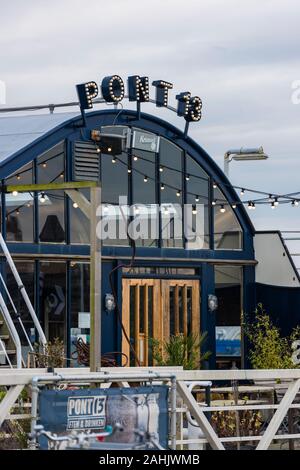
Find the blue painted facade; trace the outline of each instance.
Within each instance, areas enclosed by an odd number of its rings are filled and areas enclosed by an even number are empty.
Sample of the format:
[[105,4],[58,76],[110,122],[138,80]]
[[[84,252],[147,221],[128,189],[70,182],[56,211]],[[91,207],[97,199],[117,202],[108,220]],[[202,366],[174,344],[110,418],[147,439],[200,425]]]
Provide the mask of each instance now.
[[[204,170],[209,176],[210,205],[213,197],[212,186],[214,182],[220,186],[229,204],[240,199],[221,170],[209,155],[195,142],[189,137],[185,138],[182,132],[170,124],[156,117],[142,113],[138,121],[136,112],[124,110],[106,110],[87,113],[87,129],[81,129],[81,116],[75,116],[64,121],[14,153],[0,163],[0,177],[3,182],[7,177],[61,141],[65,141],[66,161],[66,181],[72,181],[73,147],[75,141],[86,140],[87,130],[114,125],[134,126],[166,138],[188,153]],[[235,212],[243,231],[243,248],[239,250],[215,250],[211,236],[209,249],[199,250],[189,250],[182,248],[162,248],[159,243],[157,247],[136,247],[136,266],[177,267],[195,268],[195,278],[199,279],[201,284],[201,331],[208,331],[207,349],[213,352],[209,366],[215,367],[215,334],[216,314],[208,311],[207,299],[209,294],[213,294],[215,290],[214,264],[222,264],[243,266],[243,311],[250,313],[254,310],[255,290],[255,271],[253,241],[254,229],[242,204],[238,205]],[[38,242],[38,223],[35,219],[35,243],[7,242],[12,255],[26,255],[29,259],[33,254],[36,260],[39,255],[60,257],[71,260],[73,256],[82,257],[85,261],[89,254],[89,246],[70,244],[70,225],[68,219],[70,209],[68,200],[66,206],[66,244],[42,244]],[[104,352],[121,350],[121,329],[115,314],[106,312],[103,307],[102,318],[102,347]],[[131,256],[131,249],[127,247],[103,246],[102,293],[110,293],[108,274],[117,263],[126,262]],[[123,273],[119,272],[115,276],[115,283],[120,305],[122,305],[121,285]],[[2,193],[2,232],[5,238],[5,201]],[[70,310],[67,304],[67,325],[70,325]],[[210,229],[213,234],[213,218],[210,214]],[[67,341],[68,356],[70,353],[70,336]],[[67,283],[70,277],[67,272]]]

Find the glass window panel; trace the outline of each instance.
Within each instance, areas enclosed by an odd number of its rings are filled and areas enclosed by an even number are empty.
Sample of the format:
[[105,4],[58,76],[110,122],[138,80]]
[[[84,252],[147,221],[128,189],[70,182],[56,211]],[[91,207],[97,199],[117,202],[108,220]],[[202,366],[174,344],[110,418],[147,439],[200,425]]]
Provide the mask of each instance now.
[[[47,243],[65,243],[66,239],[65,230],[65,198],[64,191],[58,191],[46,191],[44,194],[40,192],[38,197],[39,215],[39,241]],[[55,182],[63,182],[64,180],[65,165],[64,150],[64,143],[60,143],[42,155],[38,160],[38,183],[43,184]]]
[[[126,213],[125,216],[125,221],[119,209],[109,208],[109,205],[119,206],[119,197],[128,198],[128,157],[127,153],[122,153],[122,155],[117,156],[115,160],[109,154],[101,154],[101,169],[102,191],[102,198],[103,204],[107,203],[108,205],[107,213],[104,214],[107,221],[112,224],[112,234],[108,237],[103,239],[103,245],[128,245],[128,240],[126,234]],[[125,199],[127,205],[129,200]]]
[[218,308],[216,318],[216,347],[217,355],[222,356],[241,356],[241,322],[242,302],[243,268],[240,266],[215,266],[215,293],[218,299]]
[[[18,193],[17,195],[9,194],[5,194],[6,204],[6,235],[7,241],[26,242],[33,242],[34,236],[34,200],[33,193]],[[21,168],[11,176],[6,179],[6,184],[12,185],[31,184],[33,183],[32,163],[31,163]]]
[[156,203],[156,189],[155,166],[155,155],[154,153],[133,149],[132,166],[133,170],[132,175],[132,179],[133,203],[136,209],[135,217],[138,218],[140,223],[136,227],[136,233],[137,237],[136,242],[136,246],[157,246],[158,232],[158,215]]
[[160,171],[160,179],[163,189],[160,189],[161,202],[162,206],[161,214],[162,224],[162,247],[183,247],[182,224],[181,210],[183,201],[182,196],[182,159],[183,151],[179,148],[164,138],[160,138]]
[[90,294],[89,290],[90,286],[90,271],[88,263],[74,263],[72,262],[70,266],[71,278],[71,303],[70,307],[71,313],[71,354],[74,366],[78,366],[76,351],[76,341],[80,336],[86,344],[90,342]]
[[214,207],[214,245],[215,249],[242,249],[242,238],[243,232],[238,220],[234,211],[228,203],[219,188],[214,189],[214,199],[216,200],[216,204]]
[[[73,206],[73,202],[70,198],[70,229],[71,243],[80,244],[89,244],[90,240],[90,221],[79,207],[75,208]],[[90,190],[87,188],[78,191],[89,201],[90,199]]]
[[66,262],[50,262],[44,261],[40,263],[40,277],[39,281],[40,291],[40,316],[42,320],[46,337],[49,341],[53,341],[56,338],[58,338],[66,343]]
[[[187,194],[186,196],[187,204],[192,205],[196,205],[197,214],[193,214],[190,207],[188,213],[185,218],[186,227],[185,227],[187,242],[186,248],[191,249],[209,249],[209,208],[208,204],[209,190],[209,180],[208,176],[197,162],[189,156],[187,154],[186,161],[186,178],[189,178],[186,182],[186,188]],[[188,235],[191,230],[192,237],[190,240]]]

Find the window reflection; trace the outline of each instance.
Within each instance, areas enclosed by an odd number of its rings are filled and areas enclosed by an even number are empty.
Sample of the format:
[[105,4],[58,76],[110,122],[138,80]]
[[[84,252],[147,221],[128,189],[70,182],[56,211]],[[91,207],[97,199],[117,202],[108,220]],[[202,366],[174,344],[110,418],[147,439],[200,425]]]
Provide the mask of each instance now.
[[133,173],[132,171],[133,204],[135,205],[135,217],[139,219],[135,226],[137,235],[138,233],[144,234],[136,240],[136,246],[156,246],[159,234],[158,231],[158,214],[156,202],[155,154],[137,149],[133,149],[132,162]]
[[[73,201],[70,199],[70,223],[71,243],[80,244],[90,244],[90,220],[83,212],[79,207],[75,208],[73,205]],[[90,198],[90,191],[88,188],[83,189],[78,190],[89,202]]]
[[86,343],[90,343],[90,308],[89,304],[90,298],[89,286],[90,278],[89,264],[85,263],[71,263],[70,269],[71,271],[71,346],[71,352],[73,359],[74,366],[78,365],[76,354],[76,341],[80,338]]
[[234,211],[228,203],[225,197],[218,187],[214,191],[214,199],[216,200],[216,204],[214,207],[214,243],[215,249],[242,249],[242,229],[234,212]]
[[66,262],[44,262],[40,262],[40,277],[39,281],[40,289],[40,316],[42,320],[47,340],[52,341],[56,338],[58,338],[66,343]]
[[194,207],[189,207],[189,213],[185,220],[185,225],[189,224],[187,228],[191,229],[195,236],[194,240],[187,240],[187,249],[205,249],[209,248],[209,207],[208,203],[209,185],[209,180],[208,176],[196,161],[187,155],[186,158],[186,188],[187,194],[186,198],[187,202],[190,206],[195,206],[196,214],[191,214],[191,209]]
[[[180,148],[163,138],[160,138],[160,193],[162,209],[162,213],[161,217],[162,221],[162,247],[183,247],[183,237],[182,232],[179,231],[181,223],[180,220],[180,207],[182,207],[183,200],[182,191],[182,160],[183,152]],[[175,207],[175,212],[168,207],[169,204],[175,205],[179,205],[179,209]]]
[[[34,203],[33,193],[19,193],[16,195],[10,194],[5,194],[6,208],[6,235],[7,241],[26,242],[33,242],[33,225]],[[10,177],[6,178],[6,184],[13,185],[32,184],[33,180],[32,163],[31,163],[21,168]]]
[[[52,243],[61,243],[65,242],[65,200],[64,191],[47,191],[38,195],[39,217],[39,239],[41,242]],[[65,165],[64,150],[64,143],[62,142],[43,154],[38,160],[38,183],[41,184],[57,182],[63,182],[64,180]]]
[[216,316],[216,351],[217,355],[222,357],[223,365],[229,367],[230,359],[239,359],[241,355],[241,322],[242,302],[243,268],[240,266],[220,266],[215,268],[215,292],[218,299],[218,308]]

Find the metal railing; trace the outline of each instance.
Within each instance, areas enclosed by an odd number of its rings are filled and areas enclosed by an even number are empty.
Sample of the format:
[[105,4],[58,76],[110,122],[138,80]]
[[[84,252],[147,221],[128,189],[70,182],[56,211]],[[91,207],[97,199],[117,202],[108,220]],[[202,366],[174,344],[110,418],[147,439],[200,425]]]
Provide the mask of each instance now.
[[[250,443],[258,450],[267,450],[273,441],[300,442],[300,433],[293,429],[284,429],[279,432],[287,415],[292,411],[300,409],[300,403],[294,402],[300,387],[300,369],[272,370],[221,370],[185,371],[179,368],[158,367],[148,368],[103,368],[99,373],[90,373],[88,368],[72,369],[56,369],[54,373],[47,373],[45,369],[25,369],[18,371],[5,370],[0,371],[0,386],[6,385],[8,392],[0,404],[0,425],[7,419],[14,419],[14,415],[10,411],[25,385],[33,386],[31,419],[34,423],[37,418],[37,391],[33,390],[40,383],[97,383],[101,386],[107,387],[114,382],[121,386],[129,386],[132,381],[135,387],[137,382],[163,382],[171,384],[173,379],[173,397],[170,401],[170,413],[173,418],[169,438],[169,444],[171,448],[180,448],[192,445],[201,446],[209,444],[210,448],[217,450],[226,450],[229,444]],[[238,381],[249,381],[253,384],[247,385],[248,394],[261,392],[278,388],[279,380],[283,389],[281,400],[277,403],[266,400],[258,402],[247,401],[242,403],[226,403],[222,400],[217,403],[213,399],[211,404],[202,402],[198,403],[194,393],[198,386],[201,391],[212,384],[217,383],[212,390],[212,395],[224,393],[224,389],[219,385],[222,381],[228,383],[237,382],[237,387],[243,392],[245,386],[239,386]],[[255,434],[242,435],[236,432],[229,436],[218,435],[218,430],[212,421],[211,414],[232,412],[238,415],[242,411],[254,412],[258,411],[268,416],[259,433]],[[198,427],[201,435],[196,437],[184,436],[184,427],[187,422],[192,422],[193,426]],[[261,380],[269,382],[268,386],[253,383]],[[25,415],[20,414],[15,419],[24,419]],[[176,388],[177,398],[175,403],[174,392]]]

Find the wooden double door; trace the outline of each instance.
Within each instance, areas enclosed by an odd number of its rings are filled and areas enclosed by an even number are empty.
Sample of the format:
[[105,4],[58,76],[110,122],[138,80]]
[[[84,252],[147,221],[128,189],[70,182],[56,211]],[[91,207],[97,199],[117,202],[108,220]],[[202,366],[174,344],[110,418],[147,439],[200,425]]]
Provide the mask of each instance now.
[[200,282],[196,280],[135,279],[131,278],[124,278],[122,282],[122,320],[126,335],[122,332],[122,350],[130,359],[130,365],[146,366],[155,364],[152,354],[153,350],[153,340],[157,340],[160,346],[173,335],[181,334],[186,335],[200,333]]

